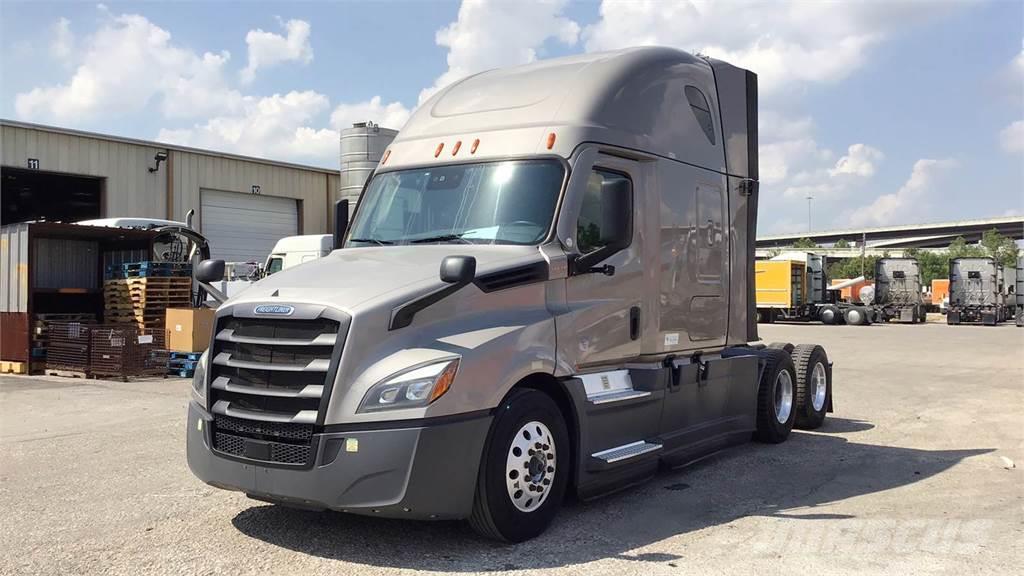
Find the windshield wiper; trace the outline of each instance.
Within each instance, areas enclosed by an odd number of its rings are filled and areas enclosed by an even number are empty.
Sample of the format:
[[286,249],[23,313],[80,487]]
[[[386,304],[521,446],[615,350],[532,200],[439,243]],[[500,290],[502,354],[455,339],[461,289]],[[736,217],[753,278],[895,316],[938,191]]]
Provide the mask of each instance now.
[[472,244],[469,240],[461,238],[465,233],[460,233],[458,234],[448,234],[415,239],[407,241],[410,244],[451,241],[454,240],[460,240],[465,243]]
[[392,245],[396,243],[392,241],[373,238],[350,238],[349,241],[368,243],[374,243],[381,246],[388,245]]

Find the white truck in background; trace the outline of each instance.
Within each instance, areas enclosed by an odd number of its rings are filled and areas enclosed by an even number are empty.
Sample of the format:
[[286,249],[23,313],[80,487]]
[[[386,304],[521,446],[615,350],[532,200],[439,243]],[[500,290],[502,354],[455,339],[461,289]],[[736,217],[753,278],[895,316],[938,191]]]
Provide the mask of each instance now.
[[271,253],[267,258],[263,270],[263,276],[268,276],[285,269],[307,262],[319,259],[329,254],[333,248],[333,234],[320,234],[318,235],[302,235],[285,237],[277,241]]

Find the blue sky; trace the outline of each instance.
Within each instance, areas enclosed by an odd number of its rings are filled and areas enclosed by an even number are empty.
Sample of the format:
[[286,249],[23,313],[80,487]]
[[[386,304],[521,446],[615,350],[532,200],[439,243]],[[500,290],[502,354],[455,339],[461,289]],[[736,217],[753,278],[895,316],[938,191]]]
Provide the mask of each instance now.
[[0,2],[0,116],[332,167],[337,166],[337,128],[368,118],[397,129],[419,102],[441,86],[476,71],[568,54],[643,44],[663,44],[720,57],[758,71],[761,84],[762,233],[807,230],[807,196],[812,195],[812,229],[892,224],[1024,213],[1024,2],[918,2],[818,3],[603,1],[575,3],[557,0],[534,3],[467,0],[460,2],[170,2],[122,3]]

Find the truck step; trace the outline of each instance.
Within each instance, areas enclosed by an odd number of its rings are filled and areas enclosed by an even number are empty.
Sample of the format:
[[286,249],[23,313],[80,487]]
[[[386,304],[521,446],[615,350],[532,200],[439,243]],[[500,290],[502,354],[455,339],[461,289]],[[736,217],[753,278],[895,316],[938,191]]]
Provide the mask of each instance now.
[[644,441],[638,441],[632,443],[598,452],[591,455],[591,457],[601,461],[605,464],[612,464],[632,459],[647,454],[660,451],[663,445]]
[[602,405],[617,402],[647,397],[651,396],[651,392],[631,389],[619,390],[606,393],[592,395],[588,399],[593,405]]

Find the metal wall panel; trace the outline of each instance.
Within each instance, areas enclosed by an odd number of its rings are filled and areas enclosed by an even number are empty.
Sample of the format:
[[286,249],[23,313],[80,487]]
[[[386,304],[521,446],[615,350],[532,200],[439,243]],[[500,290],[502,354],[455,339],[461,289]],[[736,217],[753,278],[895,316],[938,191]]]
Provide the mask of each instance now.
[[35,252],[32,274],[32,288],[56,289],[65,288],[78,288],[95,289],[100,285],[98,280],[100,254],[98,242],[94,241],[57,238],[33,238],[33,248]]
[[259,187],[259,195],[300,200],[300,234],[316,234],[329,232],[328,212],[325,208],[329,191],[336,190],[331,181],[335,174],[240,160],[234,158],[203,155],[189,152],[173,151],[174,213],[177,220],[189,209],[196,209],[194,227],[203,231],[202,190],[212,190],[250,195],[254,185]]
[[13,312],[27,313],[28,307],[28,224],[14,224],[0,228],[0,312],[15,313]]
[[147,168],[154,165],[153,156],[165,148],[132,144],[77,135],[37,130],[6,124],[0,127],[3,145],[0,149],[0,163],[5,166],[26,168],[30,157],[39,160],[39,170],[105,178],[105,216],[166,218],[166,178],[163,166],[158,173],[150,173]]
[[[326,233],[330,231],[329,208],[337,197],[340,176],[334,171],[263,161],[137,141],[125,141],[93,135],[4,123],[0,127],[0,165],[25,168],[29,158],[39,159],[40,170],[104,178],[104,217],[143,217],[182,220],[189,209],[196,209],[195,227],[201,229],[201,188],[249,194],[255,184],[262,195],[301,199],[300,234]],[[159,151],[168,151],[171,158],[152,174],[148,169],[155,165],[154,156]],[[167,198],[168,170],[171,169],[172,201],[169,215]]]

